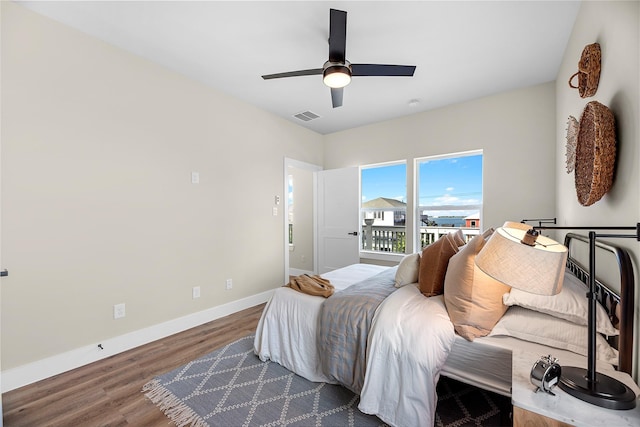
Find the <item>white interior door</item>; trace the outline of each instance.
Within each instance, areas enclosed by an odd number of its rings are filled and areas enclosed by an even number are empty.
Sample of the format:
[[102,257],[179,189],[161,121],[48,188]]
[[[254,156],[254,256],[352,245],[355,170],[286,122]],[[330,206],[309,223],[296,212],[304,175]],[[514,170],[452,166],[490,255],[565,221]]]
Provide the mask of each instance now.
[[341,169],[318,171],[318,269],[320,274],[339,268],[359,262],[359,243],[360,239],[359,214],[359,171],[357,167]]

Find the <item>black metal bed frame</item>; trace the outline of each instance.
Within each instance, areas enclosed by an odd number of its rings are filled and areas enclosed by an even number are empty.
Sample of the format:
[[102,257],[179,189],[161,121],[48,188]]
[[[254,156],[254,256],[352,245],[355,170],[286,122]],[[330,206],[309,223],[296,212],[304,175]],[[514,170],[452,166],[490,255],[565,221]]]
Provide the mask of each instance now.
[[[596,241],[596,247],[609,252],[614,255],[618,264],[620,275],[620,291],[616,292],[596,278],[596,297],[598,301],[605,309],[614,326],[620,331],[620,335],[616,337],[608,337],[609,341],[619,351],[619,364],[617,369],[632,375],[633,361],[634,296],[634,277],[633,266],[630,256],[626,250],[601,241]],[[581,281],[585,284],[588,291],[589,275],[588,269],[571,256],[571,245],[575,240],[589,244],[589,237],[573,233],[567,233],[564,240],[564,244],[569,250],[569,255],[567,261],[567,268]]]

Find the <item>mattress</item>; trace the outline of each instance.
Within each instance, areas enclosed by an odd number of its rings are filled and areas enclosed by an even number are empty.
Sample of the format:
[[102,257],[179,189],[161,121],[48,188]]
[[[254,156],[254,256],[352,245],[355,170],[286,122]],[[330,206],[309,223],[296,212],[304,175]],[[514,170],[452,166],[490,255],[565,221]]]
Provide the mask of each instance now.
[[[512,351],[516,349],[542,356],[551,355],[558,358],[562,366],[580,366],[585,367],[585,358],[572,352],[514,338],[505,336],[492,336],[477,338],[472,343],[456,334],[454,344],[442,370],[441,375],[490,391],[507,396],[511,396],[512,367]],[[604,362],[598,361],[598,370],[615,370],[613,366]],[[532,359],[532,368],[535,361]]]

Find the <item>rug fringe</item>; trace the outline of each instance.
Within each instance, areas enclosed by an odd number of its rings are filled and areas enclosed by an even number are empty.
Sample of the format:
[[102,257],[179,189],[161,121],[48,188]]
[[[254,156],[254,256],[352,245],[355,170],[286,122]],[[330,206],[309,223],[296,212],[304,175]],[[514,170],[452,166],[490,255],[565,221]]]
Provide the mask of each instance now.
[[209,427],[209,425],[189,407],[183,403],[162,385],[158,379],[154,379],[143,386],[142,390],[147,398],[159,407],[167,417],[179,427],[184,427],[188,426],[195,427]]

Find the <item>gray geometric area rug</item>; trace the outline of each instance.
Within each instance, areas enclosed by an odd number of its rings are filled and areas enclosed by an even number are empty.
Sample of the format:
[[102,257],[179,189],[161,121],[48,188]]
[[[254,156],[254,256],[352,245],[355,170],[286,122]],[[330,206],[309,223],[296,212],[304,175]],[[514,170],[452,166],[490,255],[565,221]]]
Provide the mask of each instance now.
[[[347,389],[337,385],[310,382],[273,362],[262,362],[253,352],[254,336],[248,336],[154,379],[143,387],[146,396],[162,410],[177,426],[215,427],[256,426],[383,426],[382,421],[374,416],[364,414],[357,409],[359,397]],[[483,403],[489,415],[477,417],[476,405],[462,402],[462,406],[447,404],[447,414],[438,415],[436,426],[495,426],[488,422],[496,420],[495,408],[499,405]],[[470,396],[454,386],[454,389],[442,390],[453,402]],[[500,420],[499,409],[497,415]]]
[[446,377],[441,377],[436,388],[438,397],[435,423],[435,427],[461,427],[465,426],[500,427],[512,427],[512,406],[510,398],[474,387]]

